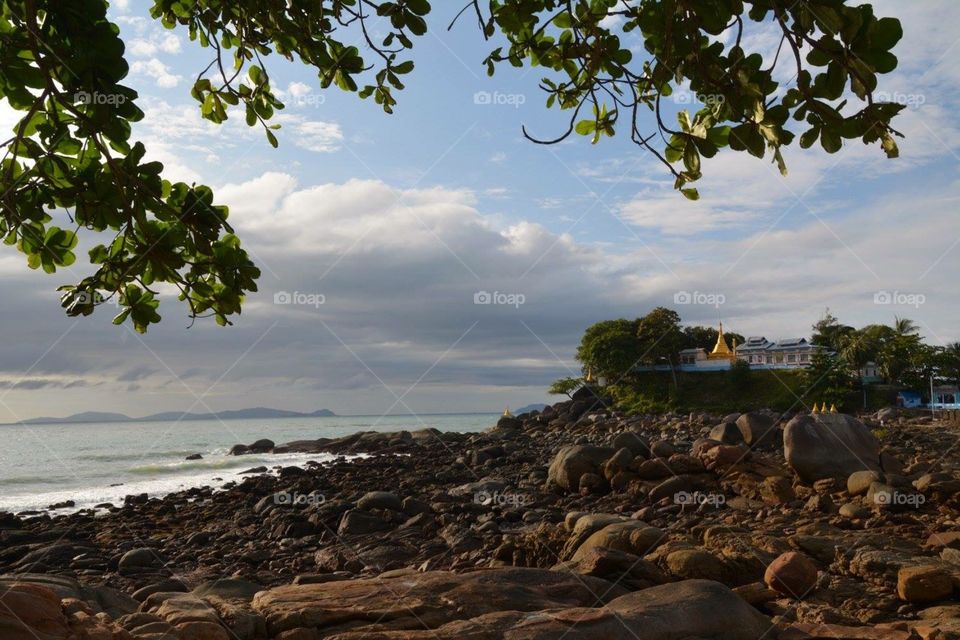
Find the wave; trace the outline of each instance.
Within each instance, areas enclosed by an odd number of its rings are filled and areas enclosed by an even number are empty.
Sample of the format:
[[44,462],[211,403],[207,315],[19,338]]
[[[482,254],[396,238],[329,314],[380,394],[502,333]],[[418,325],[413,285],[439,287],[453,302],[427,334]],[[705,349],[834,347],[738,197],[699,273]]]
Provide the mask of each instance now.
[[66,476],[35,475],[31,476],[23,476],[0,479],[0,486],[9,485],[13,486],[20,485],[41,485],[45,484],[54,485],[58,485],[76,480],[76,476]]
[[271,467],[281,465],[302,464],[309,460],[324,462],[336,458],[331,454],[295,454],[274,454],[212,457],[189,461],[184,460],[168,462],[158,462],[139,465],[128,468],[127,472],[136,475],[153,475],[182,474],[191,472],[239,469],[246,469],[259,466]]
[[95,462],[114,462],[133,461],[149,459],[176,457],[185,457],[197,453],[197,450],[168,450],[166,451],[148,451],[137,453],[118,453],[100,454],[80,456],[81,460]]
[[[64,488],[56,490],[43,489],[17,495],[0,495],[0,511],[17,511],[37,509],[45,509],[48,505],[69,500],[75,501],[75,506],[56,513],[65,513],[102,503],[123,504],[124,495],[146,493],[152,498],[193,487],[208,486],[218,489],[226,483],[244,478],[238,474],[240,470],[258,466],[295,465],[301,466],[309,460],[324,462],[337,458],[330,454],[266,454],[193,461],[185,461],[139,465],[128,470],[126,477],[113,477],[108,484],[104,479],[92,480],[86,487]],[[39,484],[39,478],[29,478],[29,483]],[[365,453],[347,457],[367,457]],[[222,476],[221,480],[215,480],[213,476]]]
[[154,463],[135,466],[128,468],[127,472],[137,475],[176,474],[181,474],[189,471],[227,469],[238,467],[260,466],[243,460],[238,461],[223,459],[203,459],[205,460],[186,461],[170,463]]

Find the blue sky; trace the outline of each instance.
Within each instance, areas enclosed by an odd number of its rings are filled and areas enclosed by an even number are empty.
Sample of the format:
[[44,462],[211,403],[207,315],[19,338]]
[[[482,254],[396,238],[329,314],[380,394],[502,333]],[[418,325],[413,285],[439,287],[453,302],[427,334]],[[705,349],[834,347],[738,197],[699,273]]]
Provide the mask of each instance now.
[[[138,91],[146,117],[134,130],[153,158],[164,161],[168,177],[207,183],[231,210],[231,220],[263,271],[260,293],[250,298],[236,326],[224,330],[203,322],[188,329],[184,310],[168,295],[161,306],[164,323],[143,337],[109,323],[109,309],[79,321],[62,317],[54,287],[83,276],[84,264],[51,277],[29,271],[12,250],[0,255],[0,292],[18,303],[0,308],[8,339],[0,349],[0,421],[87,410],[122,411],[136,415],[167,409],[202,410],[261,405],[367,414],[483,410],[547,400],[545,385],[576,367],[572,355],[584,327],[602,318],[639,316],[657,305],[673,306],[689,322],[714,324],[719,316],[732,331],[774,339],[807,334],[826,306],[847,323],[891,322],[895,314],[915,319],[933,344],[958,340],[958,144],[960,140],[956,28],[960,7],[948,1],[874,2],[878,14],[900,16],[905,30],[898,71],[881,81],[880,92],[911,105],[895,124],[907,135],[899,161],[886,160],[879,148],[853,143],[837,155],[788,149],[789,177],[782,178],[771,163],[727,152],[705,163],[699,203],[679,198],[663,168],[622,136],[593,146],[583,137],[546,147],[524,140],[520,126],[548,138],[564,130],[566,115],[546,110],[537,85],[541,70],[502,68],[490,79],[480,63],[489,49],[470,20],[445,31],[456,7],[435,3],[428,35],[415,42],[415,65],[393,115],[338,89],[322,90],[311,70],[270,56],[266,66],[287,102],[278,150],[268,146],[261,130],[247,128],[239,112],[221,127],[202,121],[188,88],[211,56],[181,30],[169,31],[149,19],[147,1],[129,0],[110,9],[128,48],[132,71],[127,83]],[[523,304],[473,304],[478,291],[522,296]],[[761,28],[745,44],[769,52],[777,41]],[[724,304],[673,304],[681,292],[702,294]],[[274,304],[274,296],[285,292],[324,304]],[[16,121],[2,104],[0,125]]]

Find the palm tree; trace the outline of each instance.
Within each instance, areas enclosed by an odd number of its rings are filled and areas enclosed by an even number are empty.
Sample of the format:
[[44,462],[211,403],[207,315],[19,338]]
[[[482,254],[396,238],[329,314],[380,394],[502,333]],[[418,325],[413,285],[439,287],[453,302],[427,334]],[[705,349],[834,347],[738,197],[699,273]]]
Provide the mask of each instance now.
[[840,342],[840,354],[851,369],[857,372],[863,396],[863,409],[867,408],[866,388],[864,382],[864,370],[867,363],[871,360],[876,349],[876,345],[869,333],[862,331],[853,331],[842,335]]
[[893,328],[896,337],[905,337],[915,335],[919,330],[919,326],[911,320],[907,318],[902,318],[895,316],[895,322]]
[[895,321],[888,339],[884,341],[881,351],[881,368],[889,383],[900,383],[902,376],[915,361],[922,344],[918,325],[911,320],[906,318],[895,317]]

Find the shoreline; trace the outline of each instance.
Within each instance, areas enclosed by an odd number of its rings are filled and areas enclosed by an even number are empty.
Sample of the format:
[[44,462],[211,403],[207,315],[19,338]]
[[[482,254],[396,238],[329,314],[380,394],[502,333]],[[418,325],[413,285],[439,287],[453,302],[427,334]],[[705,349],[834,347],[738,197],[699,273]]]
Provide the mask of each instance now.
[[[328,452],[334,459],[247,476],[221,489],[195,487],[156,499],[130,498],[124,506],[94,517],[88,513],[21,518],[0,513],[0,572],[20,578],[0,578],[24,588],[53,580],[58,597],[79,597],[94,614],[93,600],[106,615],[83,622],[153,640],[143,629],[164,629],[170,638],[272,640],[456,638],[468,632],[483,640],[523,633],[536,640],[559,637],[552,621],[524,622],[510,612],[567,609],[572,617],[590,615],[614,639],[626,637],[612,625],[617,617],[635,620],[640,628],[654,623],[642,602],[659,601],[700,612],[674,622],[683,632],[707,634],[718,610],[728,612],[723,629],[772,630],[767,637],[801,638],[816,623],[851,629],[886,623],[954,625],[954,618],[922,619],[919,614],[939,601],[898,595],[906,568],[931,565],[935,576],[949,570],[954,543],[930,547],[931,533],[960,542],[958,502],[947,489],[960,487],[960,474],[954,459],[937,460],[957,434],[917,419],[888,423],[882,442],[885,470],[878,470],[871,499],[837,480],[802,478],[809,472],[782,441],[785,427],[760,414],[725,416],[661,414],[626,417],[582,398],[554,405],[543,413],[501,419],[495,427],[482,433],[376,432],[299,443],[295,449]],[[815,580],[800,607],[764,575],[775,562],[810,563]],[[418,603],[430,633],[404,611],[404,591]],[[372,611],[388,611],[392,580],[401,585],[391,609],[404,632]],[[877,502],[884,486],[915,503]],[[750,425],[772,425],[752,445],[743,441]],[[818,419],[866,430],[856,419],[840,416]],[[186,620],[184,612],[201,602],[204,620]],[[812,416],[799,415],[789,424],[816,425]],[[600,602],[583,585],[609,595]],[[309,611],[342,611],[329,619]],[[202,621],[209,636],[196,635]]]

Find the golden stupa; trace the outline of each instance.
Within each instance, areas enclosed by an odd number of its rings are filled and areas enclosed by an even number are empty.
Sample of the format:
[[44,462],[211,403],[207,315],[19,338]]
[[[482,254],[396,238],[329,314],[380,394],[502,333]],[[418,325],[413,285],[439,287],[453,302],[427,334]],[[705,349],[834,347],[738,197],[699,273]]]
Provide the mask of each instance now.
[[585,382],[588,383],[592,383],[595,381],[594,380],[592,372],[592,367],[588,366],[587,373],[585,378]]
[[502,417],[513,417],[513,414],[510,412],[509,407],[506,407],[502,415]]
[[720,321],[717,341],[712,351],[707,356],[708,360],[734,360],[736,357],[736,343],[734,342],[733,350],[729,347],[724,336],[722,323]]

